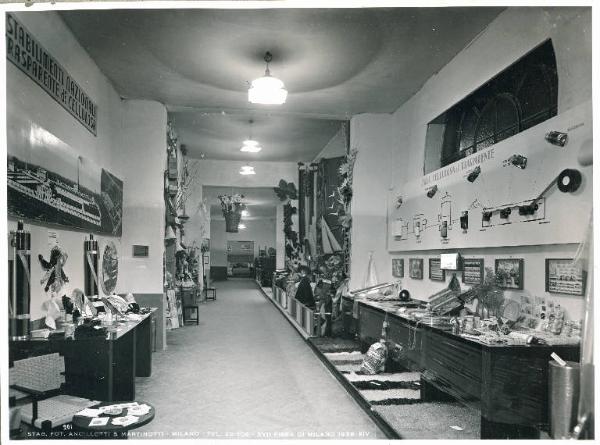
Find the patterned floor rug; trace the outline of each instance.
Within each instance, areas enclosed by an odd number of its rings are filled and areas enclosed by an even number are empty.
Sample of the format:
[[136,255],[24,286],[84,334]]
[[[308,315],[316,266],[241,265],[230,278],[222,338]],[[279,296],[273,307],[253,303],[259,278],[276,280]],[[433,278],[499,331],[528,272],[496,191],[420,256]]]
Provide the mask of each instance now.
[[350,349],[351,343],[338,344],[322,340],[319,348],[323,354],[348,381],[356,388],[363,398],[369,402],[371,409],[377,412],[403,439],[480,439],[480,417],[477,411],[466,407],[457,402],[425,402],[421,400],[420,389],[420,374],[416,372],[393,372],[368,375],[361,372],[361,366],[364,356],[358,349],[356,343],[354,350]]

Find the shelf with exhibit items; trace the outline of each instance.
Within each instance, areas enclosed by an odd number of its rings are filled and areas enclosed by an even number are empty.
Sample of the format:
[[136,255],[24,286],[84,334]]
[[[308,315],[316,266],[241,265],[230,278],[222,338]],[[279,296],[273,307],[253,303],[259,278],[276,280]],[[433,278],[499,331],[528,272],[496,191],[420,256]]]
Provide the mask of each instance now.
[[[558,401],[549,409],[548,390],[553,390],[556,397],[566,391],[573,391],[579,366],[584,325],[580,319],[568,319],[558,300],[550,298],[513,299],[505,270],[487,268],[479,284],[468,287],[460,284],[457,275],[461,263],[470,264],[466,258],[461,260],[459,255],[451,254],[451,258],[437,257],[451,278],[447,286],[428,296],[413,295],[408,287],[412,280],[403,278],[350,292],[342,296],[343,326],[356,342],[352,351],[341,348],[335,353],[328,355],[333,364],[338,360],[353,357],[354,365],[335,366],[345,378],[353,382],[365,374],[384,385],[397,378],[412,382],[405,385],[415,389],[398,396],[390,393],[388,404],[411,403],[447,403],[449,407],[458,401],[477,428],[479,438],[536,438],[550,434],[555,436],[564,430],[564,422],[558,423],[552,412],[563,409],[563,403]],[[557,383],[553,374],[568,369],[570,377]],[[384,416],[390,411],[371,400],[371,408]]]
[[[117,248],[113,240],[81,234],[81,253],[70,251],[54,237],[49,257],[40,252],[33,262],[31,257],[40,244],[36,236],[23,221],[17,221],[16,230],[10,233],[9,279],[9,346],[11,415],[19,416],[22,411],[25,424],[15,421],[15,439],[31,428],[37,428],[47,432],[71,421],[76,412],[102,401],[135,399],[135,377],[149,377],[152,373],[152,353],[156,350],[157,322],[162,316],[155,307],[146,307],[140,304],[132,293],[115,293],[119,275],[119,257]],[[64,272],[69,261],[76,261],[77,256],[84,267],[81,281],[74,275]],[[48,410],[49,405],[66,409],[60,417]],[[41,315],[37,307],[37,297],[41,290],[44,296]],[[38,371],[47,374],[47,384],[39,385],[45,378],[36,377]],[[40,281],[32,279],[40,269],[43,275]],[[80,401],[69,408],[66,406],[75,398]],[[51,376],[57,368],[59,373],[56,381]],[[64,399],[63,391],[70,395],[70,399]],[[33,415],[27,416],[33,404]]]

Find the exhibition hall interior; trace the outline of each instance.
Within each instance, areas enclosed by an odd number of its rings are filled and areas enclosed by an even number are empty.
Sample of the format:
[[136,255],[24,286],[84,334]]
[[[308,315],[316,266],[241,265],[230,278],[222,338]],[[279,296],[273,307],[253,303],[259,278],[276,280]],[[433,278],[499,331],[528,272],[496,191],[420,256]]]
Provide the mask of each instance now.
[[593,188],[592,7],[455,5],[341,4],[327,1],[307,6],[292,2],[132,2],[72,4],[68,2],[4,5],[5,45],[6,253],[7,290],[2,385],[3,441],[67,439],[204,439],[416,440],[421,439],[594,439],[593,288]]

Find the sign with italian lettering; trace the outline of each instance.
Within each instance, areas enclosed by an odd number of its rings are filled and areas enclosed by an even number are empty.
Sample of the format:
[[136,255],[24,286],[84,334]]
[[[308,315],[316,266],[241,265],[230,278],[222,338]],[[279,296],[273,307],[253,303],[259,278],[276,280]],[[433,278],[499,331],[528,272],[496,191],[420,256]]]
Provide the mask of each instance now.
[[484,151],[482,151],[473,156],[468,157],[452,164],[447,167],[438,170],[432,173],[427,175],[422,178],[422,186],[427,186],[446,177],[459,173],[461,173],[466,170],[477,166],[483,163],[494,159],[494,146]]
[[42,46],[12,14],[6,13],[6,47],[7,59],[26,74],[82,124],[87,129],[93,134],[97,135],[97,106],[70,75]]

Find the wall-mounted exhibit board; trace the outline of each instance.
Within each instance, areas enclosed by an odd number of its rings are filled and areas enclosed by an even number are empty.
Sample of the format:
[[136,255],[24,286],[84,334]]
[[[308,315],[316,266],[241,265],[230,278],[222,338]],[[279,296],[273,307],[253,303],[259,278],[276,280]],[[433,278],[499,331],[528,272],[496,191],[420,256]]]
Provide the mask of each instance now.
[[7,209],[10,216],[34,221],[41,224],[51,224],[63,226],[69,229],[83,230],[117,236],[122,236],[123,200],[123,182],[103,166],[99,166],[95,161],[81,154],[81,150],[68,144],[46,129],[13,110],[8,115],[7,140]]
[[[388,200],[388,250],[392,252],[443,249],[579,243],[583,240],[591,213],[593,192],[592,166],[582,167],[577,160],[582,146],[590,146],[592,139],[592,105],[589,101],[554,117],[536,126],[433,172],[415,177],[394,187]],[[581,183],[575,192],[561,192],[556,185],[557,178],[565,169],[578,170],[581,175]],[[568,133],[568,142],[563,148],[545,141],[545,136],[550,130]],[[521,168],[508,161],[514,154],[527,157],[526,169]],[[472,183],[466,178],[478,165],[482,171]],[[464,212],[468,212],[468,229],[461,228],[465,223]],[[435,185],[438,189],[431,198],[427,194]],[[398,196],[402,197],[402,205],[397,209],[396,204]],[[539,196],[553,182],[546,192]]]
[[[17,95],[9,94],[7,101],[7,204],[8,230],[15,230],[19,219],[24,219],[25,231],[31,232],[31,321],[45,317],[44,303],[51,297],[51,291],[44,291],[51,268],[44,267],[37,257],[41,255],[52,267],[51,252],[55,243],[69,256],[62,269],[68,280],[60,289],[57,296],[68,295],[76,288],[84,289],[84,277],[87,264],[84,255],[84,241],[93,233],[101,253],[109,243],[114,243],[120,260],[122,249],[123,182],[109,172],[119,167],[112,159],[112,146],[99,143],[97,138],[79,127],[71,122],[62,120],[64,111],[42,92],[35,96],[36,89],[20,85],[20,75],[8,77],[14,91],[22,91]],[[130,283],[122,275],[116,280],[117,292],[129,291]],[[40,108],[39,115],[29,109],[30,103]],[[102,257],[97,272],[102,280]],[[100,285],[98,289],[99,296],[107,296]],[[13,255],[9,245],[8,259]],[[69,135],[60,139],[57,134]]]

